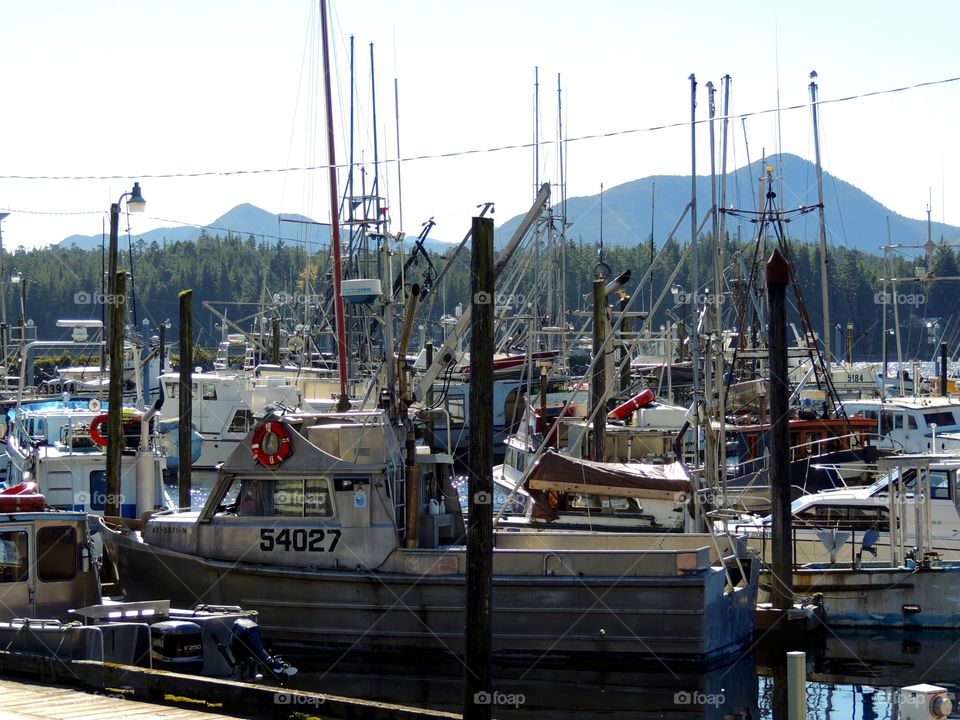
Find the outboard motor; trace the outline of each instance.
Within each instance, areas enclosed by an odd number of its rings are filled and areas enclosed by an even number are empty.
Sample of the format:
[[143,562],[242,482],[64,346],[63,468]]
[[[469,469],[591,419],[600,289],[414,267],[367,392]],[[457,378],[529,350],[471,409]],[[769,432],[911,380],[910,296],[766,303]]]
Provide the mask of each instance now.
[[257,669],[263,668],[276,680],[281,681],[296,674],[297,670],[277,656],[271,654],[264,648],[258,624],[253,620],[246,618],[240,618],[235,621],[231,630],[229,650],[234,659],[234,665],[241,679],[260,679],[264,674]]
[[152,656],[154,665],[157,668],[193,674],[201,674],[203,666],[203,652],[202,629],[197,623],[181,620],[171,620],[156,623],[150,626]]

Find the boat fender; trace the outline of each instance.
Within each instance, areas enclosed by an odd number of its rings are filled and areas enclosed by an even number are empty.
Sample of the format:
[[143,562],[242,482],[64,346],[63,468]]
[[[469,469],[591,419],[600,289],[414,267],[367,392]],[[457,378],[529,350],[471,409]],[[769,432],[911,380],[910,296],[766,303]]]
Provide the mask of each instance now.
[[653,402],[655,398],[654,394],[649,388],[644,390],[620,405],[619,405],[609,412],[608,419],[619,420],[625,420],[635,410],[646,406]]
[[290,429],[285,423],[273,421],[262,422],[254,431],[251,441],[251,450],[256,461],[265,466],[279,465],[292,454],[293,448]]
[[94,417],[90,424],[90,436],[94,443],[101,447],[106,447],[108,440],[108,414],[103,413]]

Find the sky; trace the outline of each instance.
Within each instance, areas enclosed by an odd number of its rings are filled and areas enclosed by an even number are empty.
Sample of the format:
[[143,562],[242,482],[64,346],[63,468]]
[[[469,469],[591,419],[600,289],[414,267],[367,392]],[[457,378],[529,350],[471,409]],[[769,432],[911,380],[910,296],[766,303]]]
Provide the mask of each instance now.
[[[342,193],[350,159],[350,36],[355,46],[354,141],[355,195],[376,182],[389,207],[390,231],[416,235],[429,217],[437,223],[430,237],[459,241],[480,204],[493,201],[497,225],[529,208],[537,182],[561,183],[558,124],[562,124],[566,196],[586,196],[644,176],[710,172],[707,81],[717,87],[716,147],[722,136],[723,77],[729,75],[728,169],[784,151],[815,159],[808,86],[810,71],[817,71],[823,169],[860,188],[898,214],[925,220],[929,203],[934,220],[960,226],[960,209],[951,200],[960,184],[956,122],[960,109],[960,56],[953,55],[960,3],[938,0],[910,4],[883,0],[685,2],[637,0],[486,0],[330,0],[336,152]],[[109,206],[140,181],[147,211],[122,219],[121,229],[135,234],[158,227],[207,224],[242,202],[276,213],[299,213],[327,223],[330,217],[318,0],[168,0],[143,3],[0,0],[0,212],[3,249],[49,245],[73,234],[95,235],[105,231]],[[691,155],[691,73],[696,76],[696,156]],[[379,170],[374,172],[374,126]]]

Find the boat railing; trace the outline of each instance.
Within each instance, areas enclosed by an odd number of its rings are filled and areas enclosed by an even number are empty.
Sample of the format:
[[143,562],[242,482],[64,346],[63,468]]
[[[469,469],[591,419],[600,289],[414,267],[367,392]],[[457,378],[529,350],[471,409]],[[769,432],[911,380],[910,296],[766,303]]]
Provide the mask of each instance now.
[[[876,559],[880,551],[875,545],[872,550],[862,547],[863,541],[870,529],[862,527],[863,522],[843,521],[833,522],[820,527],[811,525],[797,525],[795,517],[791,529],[792,564],[795,569],[817,560],[810,559],[809,550],[801,556],[801,546],[813,544],[817,550],[829,556],[831,564],[840,562],[847,563],[845,557],[849,551],[849,561],[851,568],[861,565],[864,552]],[[731,532],[747,534],[756,538],[759,533],[762,557],[768,557],[768,543],[772,549],[773,537],[773,529],[769,523],[739,523],[732,526]],[[817,535],[817,531],[840,533],[849,533],[849,537],[832,552]],[[890,542],[889,523],[886,528],[881,528],[883,544],[888,547]]]

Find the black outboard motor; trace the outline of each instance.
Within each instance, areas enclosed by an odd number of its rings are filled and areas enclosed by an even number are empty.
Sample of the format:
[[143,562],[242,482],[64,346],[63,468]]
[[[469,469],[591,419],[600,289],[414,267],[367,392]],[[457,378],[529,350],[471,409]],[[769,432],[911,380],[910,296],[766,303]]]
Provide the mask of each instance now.
[[264,648],[258,624],[253,620],[246,618],[236,619],[232,627],[229,649],[241,679],[258,679],[262,677],[262,672],[258,672],[259,668],[265,669],[274,679],[281,681],[295,674],[297,670],[277,656],[271,654]]

